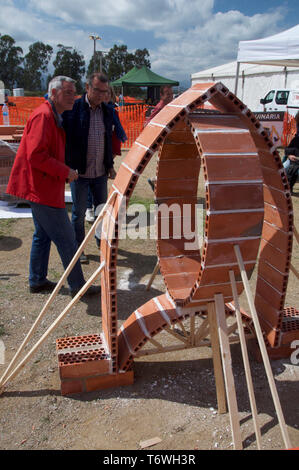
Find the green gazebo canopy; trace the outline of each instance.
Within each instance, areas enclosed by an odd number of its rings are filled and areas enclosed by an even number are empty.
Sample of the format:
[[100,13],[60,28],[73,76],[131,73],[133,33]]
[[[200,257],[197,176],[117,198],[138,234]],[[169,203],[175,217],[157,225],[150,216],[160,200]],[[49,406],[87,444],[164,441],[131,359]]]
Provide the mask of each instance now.
[[155,73],[145,66],[139,68],[135,66],[126,74],[120,78],[111,83],[112,86],[122,86],[126,85],[139,86],[161,86],[163,85],[178,86],[179,82],[168,79],[161,76]]

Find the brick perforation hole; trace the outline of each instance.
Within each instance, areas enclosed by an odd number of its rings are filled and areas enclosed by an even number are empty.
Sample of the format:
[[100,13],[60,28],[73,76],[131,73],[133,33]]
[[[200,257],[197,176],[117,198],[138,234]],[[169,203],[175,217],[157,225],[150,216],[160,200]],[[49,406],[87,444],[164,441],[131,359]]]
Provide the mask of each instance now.
[[87,351],[73,352],[61,354],[58,354],[58,359],[60,363],[64,365],[73,364],[78,364],[84,362],[96,361],[103,360],[108,360],[109,358],[104,349],[100,348],[102,349],[96,349],[92,351]]
[[102,344],[102,340],[100,336],[98,335],[87,335],[83,337],[82,336],[74,337],[61,338],[57,340],[57,349],[60,350],[69,348],[76,347],[92,346]]
[[296,330],[299,330],[299,310],[293,307],[286,307],[284,310],[283,314],[282,323],[282,331],[285,332]]

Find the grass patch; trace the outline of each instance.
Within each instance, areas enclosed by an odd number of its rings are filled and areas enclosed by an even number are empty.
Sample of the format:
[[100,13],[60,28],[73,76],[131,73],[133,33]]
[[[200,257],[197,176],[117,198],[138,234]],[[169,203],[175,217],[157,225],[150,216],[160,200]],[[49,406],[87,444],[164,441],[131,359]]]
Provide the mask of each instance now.
[[129,206],[133,205],[134,204],[139,204],[143,205],[146,209],[147,212],[150,212],[150,206],[155,204],[155,203],[154,199],[151,199],[141,198],[137,196],[134,196],[130,198],[129,202]]
[[1,219],[0,222],[0,239],[4,237],[4,236],[8,236],[11,235],[12,229],[17,220],[18,219]]
[[0,336],[3,336],[5,333],[5,329],[3,324],[0,324]]

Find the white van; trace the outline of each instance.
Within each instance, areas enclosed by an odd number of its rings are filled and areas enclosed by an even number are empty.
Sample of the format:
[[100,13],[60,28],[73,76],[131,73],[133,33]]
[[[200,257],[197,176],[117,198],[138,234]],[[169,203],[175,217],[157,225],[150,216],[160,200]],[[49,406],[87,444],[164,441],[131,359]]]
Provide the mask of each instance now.
[[291,115],[295,116],[295,115],[299,109],[299,89],[287,89],[282,88],[278,89],[274,89],[268,92],[266,96],[259,101],[264,107],[263,112],[284,111],[288,111]]

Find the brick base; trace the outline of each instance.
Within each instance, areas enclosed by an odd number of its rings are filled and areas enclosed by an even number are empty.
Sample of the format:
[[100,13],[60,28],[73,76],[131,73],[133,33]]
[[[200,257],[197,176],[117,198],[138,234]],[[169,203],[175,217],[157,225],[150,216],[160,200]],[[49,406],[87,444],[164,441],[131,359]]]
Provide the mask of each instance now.
[[134,375],[132,370],[122,373],[114,374],[110,373],[111,367],[111,358],[104,345],[100,335],[86,335],[82,336],[62,338],[56,340],[56,346],[61,384],[61,394],[64,395],[87,392],[133,384],[134,380]]
[[92,376],[82,377],[75,379],[61,379],[61,395],[67,395],[88,392],[100,390],[111,388],[115,388],[121,386],[132,385],[134,382],[134,374],[132,370],[123,373],[115,374],[98,375]]

